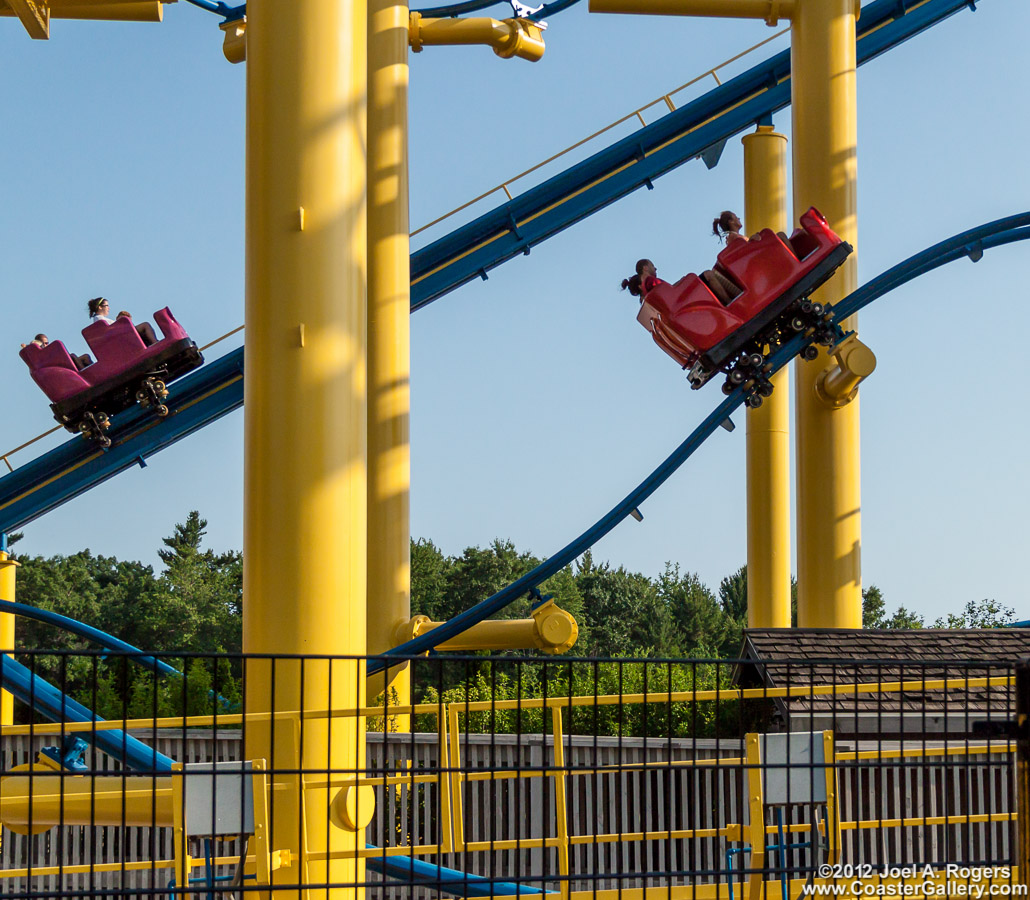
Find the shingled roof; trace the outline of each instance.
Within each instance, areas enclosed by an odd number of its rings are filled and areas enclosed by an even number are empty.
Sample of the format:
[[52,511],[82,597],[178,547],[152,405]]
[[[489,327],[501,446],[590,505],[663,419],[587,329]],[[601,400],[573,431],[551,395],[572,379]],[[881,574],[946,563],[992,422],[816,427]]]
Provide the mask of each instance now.
[[[839,733],[890,734],[969,732],[975,720],[1009,718],[1014,712],[1014,694],[1009,680],[1016,662],[1030,656],[1030,628],[993,629],[925,629],[903,630],[809,629],[747,629],[735,679],[741,686],[778,688],[803,685],[851,685],[903,681],[910,685],[905,691],[844,690],[838,695],[814,695],[775,699],[779,727],[791,730],[818,730],[829,728]],[[923,689],[920,683],[941,679],[958,680],[957,685]],[[997,679],[989,685],[982,679]]]

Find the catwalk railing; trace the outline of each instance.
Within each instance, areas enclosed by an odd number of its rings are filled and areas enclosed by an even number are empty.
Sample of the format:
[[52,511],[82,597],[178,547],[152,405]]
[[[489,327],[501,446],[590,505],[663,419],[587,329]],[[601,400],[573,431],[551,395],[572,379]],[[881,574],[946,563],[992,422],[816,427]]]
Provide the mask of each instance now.
[[[0,745],[0,817],[4,823],[0,893],[11,897],[184,893],[175,876],[190,871],[189,891],[225,895],[257,890],[266,878],[285,885],[325,888],[316,863],[328,853],[312,843],[289,846],[289,792],[296,789],[334,827],[347,786],[372,790],[354,797],[371,814],[357,846],[329,838],[329,857],[363,861],[345,883],[391,897],[447,893],[506,896],[543,890],[568,897],[618,891],[630,899],[653,887],[678,897],[799,896],[806,883],[824,883],[826,866],[853,882],[857,873],[885,886],[904,877],[882,869],[911,867],[921,882],[992,883],[1000,894],[1021,892],[1014,860],[1016,795],[1014,744],[1006,737],[979,737],[976,721],[1004,722],[1014,707],[1012,668],[964,662],[833,662],[834,681],[826,681],[827,664],[791,663],[789,684],[755,662],[549,661],[521,659],[416,660],[416,705],[349,704],[264,712],[233,712],[234,690],[246,673],[280,697],[296,682],[332,683],[364,662],[351,659],[188,659],[185,677],[157,683],[148,671],[130,669],[123,658],[38,654],[17,659],[117,721],[6,726]],[[124,729],[186,769],[131,775],[115,757],[72,744],[109,728]],[[355,745],[365,742],[360,765],[330,764],[333,740]],[[248,710],[261,709],[264,698],[252,686],[242,698]],[[291,753],[318,740],[325,744],[298,763]],[[945,730],[915,730],[916,722],[945,724]],[[260,760],[251,752],[262,745],[274,752]],[[36,760],[35,768],[19,777],[18,768]]]

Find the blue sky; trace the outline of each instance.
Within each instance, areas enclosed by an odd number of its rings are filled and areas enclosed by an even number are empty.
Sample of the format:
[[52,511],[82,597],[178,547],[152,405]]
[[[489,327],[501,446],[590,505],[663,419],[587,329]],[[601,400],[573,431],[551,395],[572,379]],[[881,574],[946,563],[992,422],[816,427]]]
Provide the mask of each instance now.
[[[412,530],[450,553],[500,537],[544,557],[565,545],[634,487],[721,399],[717,386],[695,393],[634,320],[636,305],[616,288],[639,256],[650,256],[667,277],[707,268],[717,250],[709,222],[724,207],[742,211],[742,148],[734,138],[714,171],[692,162],[540,246],[414,315],[412,321]],[[0,129],[0,297],[5,305],[1,453],[52,426],[49,409],[17,354],[18,344],[40,330],[80,346],[86,299],[101,293],[141,318],[168,304],[195,338],[205,343],[243,320],[244,69],[222,59],[217,18],[181,1],[167,7],[162,25],[54,21],[50,42],[31,42],[13,19],[0,19],[0,51],[5,81]],[[887,597],[932,618],[982,597],[996,598],[1030,619],[1021,564],[1030,494],[1024,451],[1030,436],[1023,412],[1025,338],[1030,322],[1024,284],[1030,248],[1018,244],[989,252],[979,264],[956,263],[897,291],[861,315],[861,336],[877,353],[879,368],[862,389],[863,575]],[[502,61],[485,48],[431,48],[411,57],[411,221],[416,228],[772,34],[764,23],[589,15],[584,2],[552,18],[542,62]],[[1020,0],[982,0],[976,13],[964,11],[859,70],[859,281],[954,233],[1028,208],[1030,132],[1022,96],[1030,5]],[[218,550],[242,547],[242,413],[237,413],[27,527],[22,550],[46,555],[83,549],[156,563],[160,539],[194,507],[209,520],[209,543]],[[595,556],[654,576],[669,559],[714,586],[745,560],[744,428],[720,432],[643,507],[644,522],[627,521],[596,546]],[[737,71],[787,45],[781,39],[729,71]],[[773,123],[789,136],[788,111]]]

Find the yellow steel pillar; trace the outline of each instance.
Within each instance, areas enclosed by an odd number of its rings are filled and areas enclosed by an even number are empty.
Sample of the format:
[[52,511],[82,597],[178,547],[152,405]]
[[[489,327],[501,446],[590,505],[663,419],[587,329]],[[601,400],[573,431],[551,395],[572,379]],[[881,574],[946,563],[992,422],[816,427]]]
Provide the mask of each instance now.
[[[6,551],[0,551],[0,599],[12,602],[16,601],[16,569],[18,564],[10,559]],[[0,615],[0,649],[6,649],[13,650],[15,642],[15,616],[4,613]],[[0,726],[13,724],[13,695],[6,691],[0,691]]]
[[[380,653],[394,646],[394,629],[410,620],[410,535],[409,512],[410,474],[409,418],[410,406],[410,271],[409,251],[407,120],[409,11],[406,3],[395,0],[372,0],[369,7],[368,82],[368,360],[369,386],[368,421],[368,566],[367,625],[368,653]],[[388,706],[410,704],[410,665],[391,669],[386,684]],[[409,716],[391,717],[391,727],[399,731],[409,731]],[[370,698],[384,689],[382,677],[369,681]]]
[[[790,573],[789,418],[788,370],[783,368],[771,378],[775,390],[759,409],[747,409],[747,446],[746,450],[748,539],[747,543],[748,627],[791,627]],[[745,224],[749,234],[767,228],[778,231],[788,230],[786,162],[786,137],[769,126],[762,126],[743,138],[744,152]]]
[[[249,0],[247,15],[246,250],[244,651],[262,654],[364,654],[366,646],[366,474],[365,147],[367,22],[365,0]],[[289,851],[294,865],[274,871],[275,893],[297,899],[300,885],[352,884],[364,880],[363,864],[339,856],[365,846],[362,824],[372,814],[365,792],[337,788],[327,787],[327,768],[338,785],[365,767],[364,720],[323,714],[250,721],[246,731],[246,757],[266,759],[276,788],[270,797],[270,848]],[[308,711],[353,707],[364,703],[364,665],[360,660],[248,660],[246,672],[246,708],[249,713]],[[333,895],[358,896],[360,889],[333,889]],[[309,895],[329,896],[325,886]]]
[[[824,352],[813,362],[796,362],[798,611],[800,627],[861,627],[859,405],[857,399],[839,408],[827,403],[816,394],[816,384],[822,371],[834,361]],[[794,217],[814,205],[825,215],[839,236],[857,248],[856,184],[857,180],[856,41],[855,27],[859,0],[796,0],[792,18],[792,96]],[[823,302],[836,302],[857,287],[857,254],[852,254],[831,280],[816,295]],[[854,329],[854,320],[844,325]]]

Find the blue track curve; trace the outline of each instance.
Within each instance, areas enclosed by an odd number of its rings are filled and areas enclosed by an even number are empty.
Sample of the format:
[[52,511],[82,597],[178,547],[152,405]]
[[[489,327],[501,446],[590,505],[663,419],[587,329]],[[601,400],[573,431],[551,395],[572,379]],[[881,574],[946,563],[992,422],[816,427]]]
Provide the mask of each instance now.
[[[737,388],[645,479],[619,503],[587,530],[551,557],[510,585],[426,634],[400,645],[389,652],[368,662],[367,671],[371,675],[388,667],[391,657],[414,657],[431,650],[501,610],[571,563],[636,509],[664,483],[745,400],[744,388]],[[1030,238],[1030,211],[994,221],[951,237],[891,268],[833,306],[833,322],[837,324],[895,288],[927,272],[960,258],[979,259],[984,250]],[[808,341],[798,334],[769,357],[775,372],[797,355]]]
[[172,675],[182,675],[175,668],[152,656],[146,654],[134,646],[92,626],[51,611],[12,601],[0,600],[0,612],[33,619],[77,635],[95,643],[107,650],[125,654],[144,667],[152,669],[161,674]]

